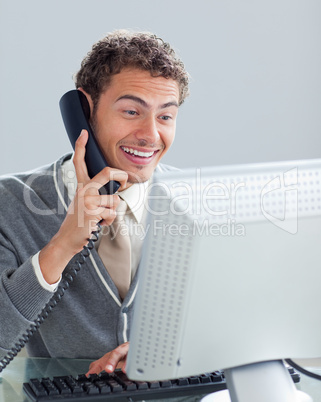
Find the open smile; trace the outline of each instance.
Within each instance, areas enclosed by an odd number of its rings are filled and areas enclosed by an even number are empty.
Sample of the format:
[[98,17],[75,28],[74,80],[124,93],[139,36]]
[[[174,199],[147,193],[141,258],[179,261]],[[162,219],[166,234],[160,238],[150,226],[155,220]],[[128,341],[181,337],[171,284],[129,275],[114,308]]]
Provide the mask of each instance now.
[[159,152],[157,151],[153,151],[147,152],[139,151],[136,149],[126,147],[122,147],[121,146],[122,150],[131,155],[140,156],[138,157],[148,158],[152,156],[155,152]]
[[158,150],[150,151],[144,151],[137,149],[135,149],[130,147],[120,146],[121,149],[125,155],[127,159],[137,164],[148,164],[155,156],[159,151],[159,148]]

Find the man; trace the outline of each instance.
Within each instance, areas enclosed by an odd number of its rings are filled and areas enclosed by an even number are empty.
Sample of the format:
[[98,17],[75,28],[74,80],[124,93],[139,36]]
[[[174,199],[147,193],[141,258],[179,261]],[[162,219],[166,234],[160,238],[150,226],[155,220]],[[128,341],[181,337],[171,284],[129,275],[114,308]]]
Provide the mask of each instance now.
[[[1,179],[0,270],[1,275],[0,292],[0,358],[6,355],[20,339],[55,293],[62,276],[74,266],[97,223],[109,229],[115,220],[120,204],[125,204],[127,223],[141,224],[143,220],[143,203],[138,201],[155,169],[159,171],[170,169],[158,164],[171,145],[174,139],[178,109],[188,94],[188,76],[183,65],[168,44],[151,34],[116,31],[97,43],[83,61],[75,80],[76,87],[86,95],[91,108],[91,123],[101,149],[109,165],[93,178],[89,178],[84,160],[88,133],[83,129],[76,143],[74,155],[65,155],[52,165],[30,172]],[[127,354],[129,330],[137,281],[136,273],[142,243],[133,236],[129,238],[130,270],[129,284],[124,285],[113,277],[112,268],[118,264],[117,252],[112,254],[113,262],[105,262],[102,256],[109,251],[107,235],[103,233],[89,257],[85,260],[81,271],[63,297],[27,344],[28,353],[32,356],[85,358],[98,358],[108,351],[116,350],[104,357],[104,363],[108,364],[108,371],[112,371]],[[99,189],[111,180],[120,181],[119,193],[112,195],[100,194]]]

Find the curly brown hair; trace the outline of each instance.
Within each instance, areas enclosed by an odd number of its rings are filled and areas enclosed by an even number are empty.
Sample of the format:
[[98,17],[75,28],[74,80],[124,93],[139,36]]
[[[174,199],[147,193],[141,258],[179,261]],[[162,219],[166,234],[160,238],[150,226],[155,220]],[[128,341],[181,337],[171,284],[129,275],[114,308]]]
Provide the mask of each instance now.
[[127,30],[118,30],[111,33],[93,45],[91,50],[82,61],[80,70],[76,73],[74,77],[76,88],[82,87],[91,97],[95,108],[97,106],[100,95],[107,87],[110,82],[112,76],[120,72],[123,68],[128,67],[138,68],[150,72],[153,77],[161,76],[175,80],[178,83],[180,95],[179,104],[181,105],[189,93],[188,85],[189,83],[189,76],[185,69],[183,62],[177,56],[171,46],[160,38],[153,34],[148,32],[131,32]]

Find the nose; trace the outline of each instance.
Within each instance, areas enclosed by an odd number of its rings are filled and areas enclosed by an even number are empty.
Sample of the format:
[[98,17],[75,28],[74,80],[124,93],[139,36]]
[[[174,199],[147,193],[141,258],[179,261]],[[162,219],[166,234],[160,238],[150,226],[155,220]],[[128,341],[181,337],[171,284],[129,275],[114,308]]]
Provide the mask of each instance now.
[[136,137],[140,142],[144,141],[146,145],[151,145],[159,143],[160,137],[159,131],[158,130],[157,123],[154,117],[155,116],[148,116],[142,120],[139,128],[136,132]]

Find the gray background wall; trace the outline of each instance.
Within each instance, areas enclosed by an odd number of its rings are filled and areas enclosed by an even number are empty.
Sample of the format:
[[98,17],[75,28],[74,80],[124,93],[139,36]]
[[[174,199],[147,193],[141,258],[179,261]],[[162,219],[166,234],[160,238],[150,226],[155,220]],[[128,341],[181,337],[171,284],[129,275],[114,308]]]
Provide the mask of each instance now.
[[25,170],[50,162],[71,149],[64,131],[58,108],[58,102],[62,94],[73,87],[72,75],[78,68],[81,60],[93,43],[107,32],[117,28],[129,28],[153,31],[171,43],[183,59],[192,77],[191,96],[180,109],[176,141],[165,162],[181,167],[321,157],[321,45],[321,2],[317,0],[220,0],[191,2],[170,0],[122,0],[57,0],[53,1],[35,0],[0,0],[0,50],[1,54],[0,73],[1,80],[0,105],[1,136],[0,159],[0,174]]

